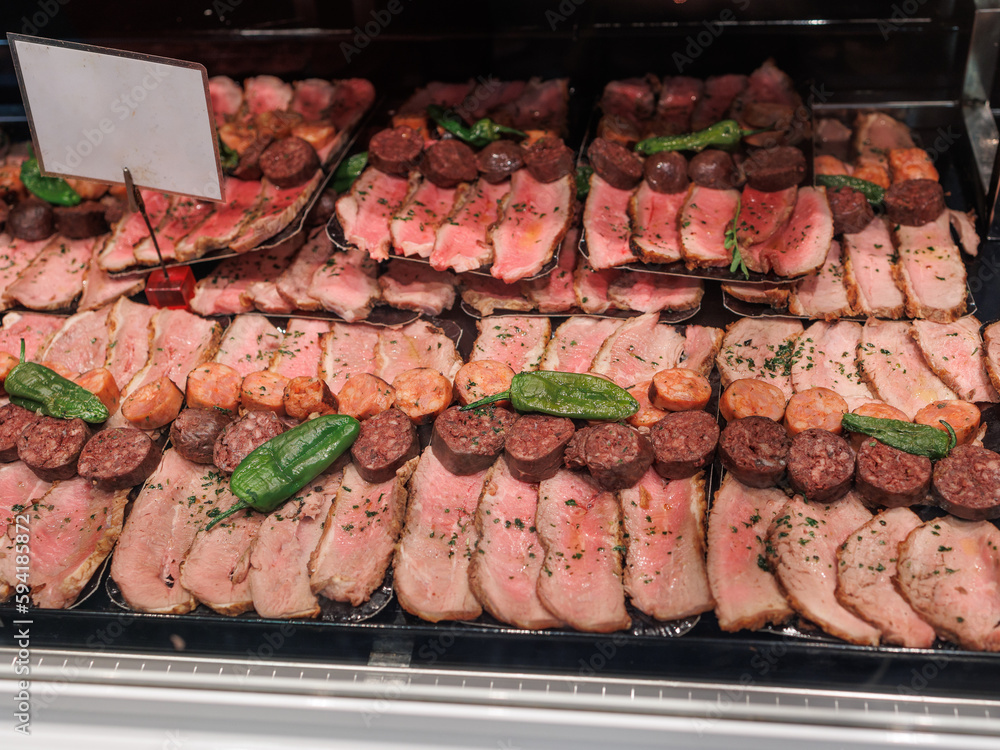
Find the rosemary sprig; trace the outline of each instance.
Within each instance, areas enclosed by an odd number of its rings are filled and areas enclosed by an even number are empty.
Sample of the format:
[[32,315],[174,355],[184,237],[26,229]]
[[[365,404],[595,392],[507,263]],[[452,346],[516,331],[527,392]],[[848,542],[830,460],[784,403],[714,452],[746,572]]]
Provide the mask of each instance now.
[[736,273],[737,270],[741,271],[745,279],[749,279],[749,271],[742,257],[739,247],[736,234],[737,224],[741,208],[741,198],[738,198],[737,203],[736,212],[731,224],[726,228],[724,236],[724,248],[730,251],[732,260],[729,269],[730,273]]

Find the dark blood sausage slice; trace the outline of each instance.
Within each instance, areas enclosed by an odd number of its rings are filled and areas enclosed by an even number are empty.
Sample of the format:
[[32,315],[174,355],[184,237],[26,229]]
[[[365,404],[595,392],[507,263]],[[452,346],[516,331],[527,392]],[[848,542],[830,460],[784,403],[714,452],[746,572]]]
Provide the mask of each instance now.
[[454,187],[463,182],[470,182],[478,176],[475,154],[469,146],[462,142],[454,139],[445,139],[432,144],[425,150],[419,166],[420,172],[435,185],[445,189]]
[[726,152],[715,149],[710,149],[701,152],[692,158],[688,165],[688,174],[692,181],[700,186],[715,189],[727,189],[736,187],[738,179],[736,167],[731,156]]
[[274,136],[269,133],[262,133],[255,138],[240,155],[238,165],[232,172],[232,176],[242,180],[259,180],[263,175],[260,164],[260,159],[265,150],[274,142]]
[[553,136],[545,136],[537,141],[525,150],[524,161],[528,170],[535,179],[543,183],[553,182],[573,172],[574,168],[574,154],[564,143],[560,138]]
[[660,193],[678,193],[687,189],[689,182],[687,162],[682,154],[678,152],[660,152],[646,158],[643,171],[645,179],[651,189]]
[[242,417],[226,426],[219,435],[213,448],[213,463],[222,471],[231,473],[248,454],[268,440],[285,431],[285,426],[273,411],[249,411]]
[[34,198],[29,198],[18,202],[9,212],[6,224],[8,233],[14,237],[28,241],[39,241],[49,237],[55,232],[55,218],[53,210],[47,203]]
[[596,483],[604,489],[613,491],[630,487],[636,484],[653,462],[653,450],[648,439],[633,428],[619,423],[609,423],[596,426],[587,435],[584,446],[584,459],[589,470]]
[[889,220],[894,223],[909,226],[920,226],[936,219],[945,209],[944,194],[942,186],[936,181],[924,179],[906,181],[893,184],[885,194],[884,202]]
[[280,188],[291,188],[307,182],[320,169],[320,161],[315,149],[308,141],[294,136],[276,141],[266,148],[259,158],[259,166],[265,177]]
[[391,408],[371,418],[361,422],[360,432],[351,449],[353,461],[359,473],[364,480],[373,484],[385,482],[393,478],[397,470],[412,458],[418,455],[419,449],[416,427],[406,414],[396,408]]
[[523,151],[519,145],[509,140],[499,140],[485,146],[476,156],[476,165],[484,180],[492,184],[497,184],[508,178],[516,171],[524,166]]
[[715,418],[703,411],[693,410],[668,414],[650,427],[649,438],[653,447],[654,457],[653,468],[663,477],[669,479],[679,479],[691,476],[709,464],[713,457],[721,433]]
[[591,164],[598,175],[613,187],[623,190],[629,190],[635,187],[643,178],[643,162],[637,154],[616,143],[608,141],[602,138],[597,138],[589,145],[587,153]]
[[139,485],[154,471],[161,457],[161,451],[143,431],[129,427],[102,430],[91,437],[81,452],[77,466],[80,476],[92,480],[101,490],[114,491]]
[[171,424],[170,433],[171,444],[180,456],[192,462],[200,464],[213,464],[215,443],[224,428],[234,420],[234,415],[228,412],[216,409],[200,409],[188,408],[183,410]]
[[24,429],[39,418],[34,412],[14,404],[8,404],[0,407],[0,462],[12,462],[18,460],[17,441]]
[[764,488],[774,486],[785,471],[791,441],[782,425],[766,417],[752,416],[732,421],[722,431],[719,441],[719,452],[722,463],[740,482],[751,487]]
[[757,190],[767,192],[777,192],[800,184],[806,174],[806,160],[800,149],[790,146],[780,146],[775,148],[755,150],[744,162],[743,169],[748,185]]
[[69,238],[76,239],[81,239],[98,236],[109,231],[109,225],[106,218],[106,208],[102,203],[95,201],[87,201],[74,206],[58,206],[54,208],[56,232]]
[[563,462],[565,448],[575,434],[575,428],[572,420],[554,416],[529,414],[518,417],[507,433],[505,448],[508,466],[512,475],[521,481],[535,483],[554,476]]
[[119,197],[110,195],[105,195],[99,201],[104,208],[105,214],[105,219],[110,226],[118,222],[125,214],[128,207],[126,201]]
[[423,139],[419,132],[406,125],[379,131],[371,138],[368,151],[370,164],[385,173],[405,177],[417,164],[423,149]]
[[861,232],[871,221],[875,215],[867,198],[860,192],[847,187],[842,187],[835,189],[827,189],[826,194],[833,217],[835,234],[853,234]]
[[17,440],[18,456],[40,479],[51,482],[73,478],[77,472],[77,463],[81,452],[91,435],[90,429],[82,419],[67,420],[50,417],[39,417],[29,428],[23,431]]
[[458,406],[453,406],[441,413],[434,422],[431,444],[437,457],[447,470],[456,475],[469,475],[488,468],[504,448],[506,433],[517,417],[514,413],[504,408],[488,407],[462,412]]
[[337,194],[333,189],[328,189],[323,192],[307,214],[305,221],[306,225],[310,227],[324,225],[328,222],[335,209]]
[[849,443],[840,436],[822,429],[812,428],[798,433],[792,440],[788,455],[787,471],[791,487],[809,500],[826,503],[839,499],[850,489],[855,471],[855,454]]
[[589,426],[578,430],[574,433],[564,449],[563,460],[565,466],[570,469],[586,469],[585,449],[586,441],[597,426]]
[[865,438],[858,451],[856,460],[855,489],[869,505],[891,508],[926,503],[931,482],[932,466],[930,458],[910,454],[879,442],[873,438]]
[[970,520],[983,520],[1000,516],[1000,454],[973,445],[962,445],[953,449],[949,455],[935,464],[932,479],[934,495],[941,507],[956,516]]

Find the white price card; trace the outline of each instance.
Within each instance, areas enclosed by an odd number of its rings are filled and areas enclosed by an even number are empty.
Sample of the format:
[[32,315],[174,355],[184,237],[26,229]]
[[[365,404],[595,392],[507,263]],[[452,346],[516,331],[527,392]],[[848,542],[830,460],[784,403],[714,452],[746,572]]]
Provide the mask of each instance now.
[[134,183],[140,187],[216,201],[222,201],[222,175],[205,68],[199,64],[74,43],[37,38],[11,33],[8,37],[42,174],[73,177],[122,184],[124,167],[130,170]]

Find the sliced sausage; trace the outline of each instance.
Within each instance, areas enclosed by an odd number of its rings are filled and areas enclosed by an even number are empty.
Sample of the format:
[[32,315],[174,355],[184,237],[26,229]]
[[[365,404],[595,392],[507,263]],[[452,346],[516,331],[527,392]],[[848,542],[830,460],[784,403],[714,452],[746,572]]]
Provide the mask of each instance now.
[[773,487],[785,472],[791,440],[782,425],[766,417],[752,416],[729,422],[720,435],[718,449],[723,466],[745,485],[758,488]]
[[654,374],[649,390],[650,401],[655,407],[674,412],[701,409],[706,407],[711,396],[711,386],[708,379],[695,371],[683,368],[674,368],[659,371]]
[[822,429],[808,429],[794,436],[789,450],[787,467],[789,483],[795,491],[805,496],[808,500],[827,503],[839,499],[850,489],[855,471],[855,454],[847,441],[838,435]]
[[890,149],[888,155],[888,161],[891,179],[893,183],[902,182],[909,180],[925,179],[937,182],[939,179],[939,175],[929,154],[921,148],[912,147],[908,148]]
[[65,178],[70,187],[81,196],[83,201],[96,201],[103,197],[109,190],[109,186],[99,182],[90,180],[71,178]]
[[415,368],[399,374],[394,380],[392,386],[395,390],[395,406],[405,413],[415,424],[423,424],[432,421],[446,409],[452,400],[453,390],[452,383],[438,371],[431,368]]
[[921,226],[932,221],[945,211],[944,192],[942,186],[936,181],[920,179],[894,183],[885,193],[884,202],[890,222],[907,226]]
[[23,199],[9,211],[6,223],[6,230],[11,236],[28,241],[38,241],[49,238],[55,231],[55,217],[52,207],[43,201],[33,198]]
[[563,461],[565,467],[571,469],[578,470],[587,468],[585,452],[586,446],[586,442],[590,435],[597,425],[590,425],[577,430],[571,437],[564,450]]
[[882,443],[868,436],[861,436],[860,447],[857,452],[855,478],[855,488],[868,505],[891,508],[926,503],[930,489],[932,472],[932,464],[929,458],[908,453]]
[[743,169],[748,184],[754,189],[765,192],[777,192],[799,185],[806,176],[806,159],[801,150],[792,146],[780,146],[775,148],[755,150],[744,162]]
[[226,425],[217,437],[213,449],[213,464],[222,471],[230,473],[256,448],[285,431],[285,426],[276,414],[269,410],[248,411],[248,412],[238,419]]
[[476,155],[469,146],[462,142],[454,139],[446,139],[435,142],[425,149],[419,167],[421,174],[436,186],[447,189],[454,187],[463,182],[470,182],[477,178]]
[[456,374],[454,381],[454,388],[456,399],[461,405],[466,405],[496,394],[509,390],[515,372],[505,363],[493,360],[476,360],[463,365]]
[[374,484],[385,482],[393,478],[400,467],[419,454],[420,449],[416,428],[411,420],[398,409],[390,408],[373,417],[362,422],[359,434],[351,448],[353,461],[359,473],[365,481]]
[[571,419],[546,415],[527,414],[518,417],[506,434],[505,448],[507,462],[511,475],[523,482],[536,483],[554,476],[563,463],[564,451],[576,431]]
[[121,404],[121,414],[136,428],[149,430],[158,429],[167,425],[177,417],[182,407],[184,398],[183,394],[168,377],[161,377],[139,388],[128,396]]
[[688,176],[688,164],[683,155],[678,152],[660,152],[646,158],[643,169],[644,178],[652,190],[661,193],[677,193],[685,191],[688,187],[690,180]]
[[942,508],[956,516],[970,520],[983,520],[1000,516],[1000,454],[977,446],[963,445],[953,449],[949,455],[935,464],[932,477],[932,486],[935,498]]
[[825,154],[814,155],[813,166],[814,173],[818,175],[836,175],[851,176],[851,170],[849,166],[840,159],[834,156]]
[[200,464],[212,464],[215,443],[224,428],[234,420],[235,414],[212,409],[188,409],[182,411],[171,424],[170,435],[171,444],[180,456],[192,462]]
[[55,218],[55,231],[60,234],[69,238],[80,239],[99,236],[109,231],[109,227],[105,214],[105,206],[97,201],[85,201],[73,206],[55,206],[53,210]]
[[292,136],[277,141],[268,146],[261,155],[259,161],[260,168],[266,178],[280,188],[290,188],[303,184],[313,177],[320,167],[320,160],[314,147],[307,140]]
[[633,428],[619,423],[606,423],[594,426],[587,434],[583,448],[583,457],[590,474],[598,485],[609,491],[624,489],[635,485],[652,464],[654,455],[652,447],[648,439]]
[[396,393],[392,385],[374,375],[365,373],[359,373],[350,377],[341,389],[338,395],[340,413],[351,416],[361,421],[368,419],[392,407],[395,401]]
[[786,403],[784,393],[774,385],[759,380],[747,378],[734,381],[726,388],[720,399],[720,413],[729,422],[751,416],[760,416],[779,422],[784,418]]
[[186,403],[189,408],[218,408],[236,413],[241,401],[241,389],[243,378],[237,370],[223,363],[212,362],[193,368],[187,376],[186,387]]
[[653,405],[650,400],[650,396],[652,381],[644,381],[628,388],[628,393],[634,397],[639,405],[639,409],[626,419],[627,423],[637,428],[648,428],[670,413]]
[[476,156],[476,165],[484,180],[489,183],[496,184],[508,179],[513,173],[524,166],[524,156],[523,151],[519,145],[509,140],[499,140],[485,146]]
[[476,473],[489,467],[503,449],[507,430],[513,425],[517,415],[506,409],[489,405],[469,411],[463,411],[457,406],[446,409],[435,419],[431,442],[435,455],[451,474],[464,475]]
[[6,404],[0,408],[0,462],[8,463],[18,460],[17,442],[24,429],[40,418],[36,413],[15,404]]
[[114,414],[118,409],[120,401],[120,390],[111,372],[104,367],[93,369],[81,374],[74,379],[75,383],[94,394],[108,410],[109,414]]
[[[906,422],[911,421],[905,413],[898,409],[878,400],[861,405],[851,413],[858,415],[873,417],[883,419],[891,419]],[[855,451],[859,451],[862,443],[868,436],[862,433],[850,433],[850,441]]]
[[915,414],[913,422],[934,427],[944,432],[948,432],[942,422],[947,422],[956,433],[957,444],[962,445],[970,443],[974,440],[979,431],[981,419],[981,413],[978,406],[970,402],[959,400],[945,400],[933,402],[922,408]]
[[12,369],[19,364],[19,358],[7,352],[0,352],[0,395],[7,394],[3,387],[7,377]]
[[285,415],[283,395],[290,378],[275,372],[266,370],[249,373],[242,379],[240,401],[242,408],[247,411],[254,411],[265,410],[274,412],[281,416]]
[[553,182],[573,172],[575,161],[573,151],[567,147],[560,138],[553,136],[546,136],[537,140],[525,150],[524,161],[526,167],[533,177],[540,182],[545,183]]
[[29,428],[22,431],[17,441],[18,456],[40,479],[50,482],[69,479],[76,475],[79,455],[92,434],[88,426],[81,418],[66,420],[43,416],[36,419]]
[[736,167],[731,156],[726,152],[716,149],[708,149],[694,156],[688,164],[688,174],[691,180],[700,186],[715,189],[727,189],[736,187],[738,180]]
[[788,401],[785,411],[784,423],[789,435],[793,436],[807,429],[816,428],[839,434],[842,430],[841,422],[843,414],[848,412],[847,402],[840,395],[830,389],[819,387],[795,393]]
[[713,458],[720,435],[718,424],[712,416],[703,411],[681,411],[670,413],[650,428],[649,437],[653,448],[654,458],[653,468],[663,477],[669,479],[679,479],[691,476],[707,466]]
[[397,127],[380,131],[371,138],[368,151],[370,164],[386,174],[405,176],[416,167],[423,149],[423,138],[417,130],[406,125],[401,125]]
[[265,150],[274,142],[274,135],[269,132],[262,132],[253,140],[240,155],[238,165],[232,172],[232,176],[238,179],[247,181],[260,180],[263,175],[260,164],[260,159]]
[[314,413],[321,415],[336,414],[338,407],[338,400],[324,380],[314,377],[298,376],[291,379],[286,386],[283,395],[283,404],[285,412],[291,418],[302,421]]
[[890,181],[887,167],[880,163],[874,162],[857,165],[851,174],[856,178],[878,185],[884,189],[890,188]]
[[110,428],[97,433],[90,438],[80,454],[77,466],[80,476],[92,480],[98,488],[108,491],[114,491],[136,486],[144,482],[157,466],[161,456],[161,450],[143,431],[133,428]]
[[835,189],[827,189],[826,195],[834,220],[834,234],[852,234],[861,232],[871,221],[874,217],[874,212],[867,198],[860,192],[848,187],[843,187]]
[[631,190],[642,180],[644,166],[641,158],[634,152],[627,149],[621,145],[601,138],[596,138],[590,145],[587,152],[590,163],[598,175],[613,187],[623,190]]
[[38,364],[51,370],[66,379],[73,380],[80,374],[72,371],[62,363],[42,360]]

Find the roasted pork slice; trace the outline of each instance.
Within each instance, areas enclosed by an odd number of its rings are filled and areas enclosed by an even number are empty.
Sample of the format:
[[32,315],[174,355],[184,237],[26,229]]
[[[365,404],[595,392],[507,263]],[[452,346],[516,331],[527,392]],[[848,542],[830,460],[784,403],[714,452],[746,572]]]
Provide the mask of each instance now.
[[630,263],[638,259],[629,243],[630,234],[629,213],[630,200],[634,191],[618,189],[604,180],[595,172],[590,176],[590,187],[585,206],[583,218],[583,224],[590,266],[596,270],[602,270]]
[[318,169],[313,177],[303,184],[288,188],[282,188],[264,179],[260,197],[253,211],[253,216],[240,230],[238,237],[229,243],[229,248],[238,253],[242,253],[253,249],[272,237],[288,226],[308,203],[325,176]]
[[776,318],[763,317],[759,318],[742,318],[728,327],[716,363],[723,387],[728,386],[732,381],[744,378],[752,378],[762,380],[781,389],[787,398],[793,394],[791,375],[795,352],[796,340],[803,331],[802,325],[799,321]]
[[280,295],[274,280],[252,282],[241,296],[242,300],[250,304],[257,311],[269,314],[289,314],[295,311],[295,306],[289,303],[284,297]]
[[860,234],[843,234],[844,268],[844,281],[850,303],[856,313],[873,317],[895,319],[903,316],[905,299],[903,293],[895,284],[894,259],[895,251],[887,224],[883,218],[876,216]]
[[334,102],[336,89],[331,82],[323,79],[312,78],[293,82],[293,97],[288,106],[289,111],[300,113],[306,121],[314,121],[323,119],[325,113]]
[[897,570],[899,546],[913,530],[921,525],[921,519],[908,508],[899,507],[883,511],[849,535],[838,551],[838,566],[836,596],[842,605],[880,630],[882,643],[913,648],[929,648],[935,640],[935,630],[918,616],[893,585]]
[[647,313],[665,311],[680,311],[693,309],[699,306],[704,293],[704,286],[701,279],[644,272],[627,272],[617,277],[608,287],[608,298],[617,308]]
[[663,193],[653,190],[645,180],[632,194],[628,204],[628,212],[631,233],[629,239],[632,250],[638,253],[642,260],[647,263],[669,263],[681,260],[682,254],[680,231],[680,215],[687,195],[685,191],[674,193]]
[[939,322],[951,322],[963,315],[966,309],[967,286],[966,271],[959,250],[952,241],[948,214],[945,212],[935,220],[920,227],[896,226],[894,230],[899,261],[895,268],[897,277],[906,299],[906,313],[911,318],[925,318]]
[[106,306],[97,311],[80,312],[66,319],[65,323],[56,333],[40,356],[40,361],[61,365],[71,372],[80,373],[104,366],[109,341],[108,334],[108,320],[111,306]]
[[556,267],[548,274],[541,278],[521,282],[521,290],[524,295],[539,312],[547,314],[569,311],[576,303],[573,283],[578,254],[579,227],[570,227],[561,247]]
[[268,368],[275,352],[282,346],[283,334],[262,315],[256,314],[237,315],[224,332],[217,352],[214,361],[233,367],[241,376]]
[[70,480],[58,482],[35,504],[30,525],[31,555],[29,582],[34,606],[46,609],[63,609],[73,604],[86,584],[111,552],[122,530],[124,512],[129,490],[110,492],[98,489],[81,476]]
[[103,366],[109,370],[120,389],[124,389],[135,375],[145,364],[149,355],[150,322],[158,310],[151,306],[135,303],[126,298],[121,298],[112,305],[108,317],[108,334],[107,357]]
[[442,330],[422,319],[398,328],[387,328],[380,331],[375,351],[375,375],[390,383],[394,380],[397,375],[407,370],[424,367],[435,369],[451,381],[462,364],[462,358],[458,353],[454,343]]
[[4,292],[5,297],[18,303],[27,308],[37,310],[55,310],[69,307],[82,293],[85,274],[90,262],[96,238],[72,240],[56,236]]
[[473,88],[473,80],[457,83],[446,83],[435,81],[430,82],[426,87],[418,88],[400,107],[394,119],[394,125],[398,124],[395,119],[411,115],[417,115],[421,117],[426,117],[426,110],[429,105],[434,104],[447,108],[454,108],[462,104]]
[[222,477],[214,468],[197,465],[182,458],[173,450],[166,450],[156,470],[147,480],[132,507],[112,559],[111,574],[127,604],[136,611],[178,614],[189,612],[198,604],[192,594],[180,584],[180,566],[189,551],[198,530],[208,523],[210,511],[219,509],[217,490],[223,490]]
[[414,458],[401,467],[393,478],[378,484],[367,483],[359,474],[353,463],[345,468],[342,482],[325,523],[323,533],[310,561],[310,584],[313,591],[335,601],[348,602],[354,607],[364,603],[381,584],[391,561],[402,527],[407,501],[406,485],[419,460]]
[[692,370],[708,377],[714,366],[716,357],[721,347],[725,332],[722,329],[697,325],[686,325],[685,330],[685,338],[684,351],[677,366],[683,368]]
[[619,504],[614,494],[600,489],[587,474],[560,469],[555,476],[540,483],[535,524],[545,555],[538,581],[537,592],[542,605],[555,616],[576,629],[588,632],[612,632],[629,627],[631,620],[625,609],[625,594],[622,581],[622,563],[620,551],[623,544]]
[[[655,88],[657,81],[648,75],[644,78],[634,78],[612,81],[605,85],[600,103],[600,108],[605,116],[609,115],[628,118],[637,122],[652,117],[656,110],[657,97]],[[680,103],[684,98],[681,90],[676,90],[675,103]],[[684,81],[698,82],[694,79],[680,79]],[[678,89],[684,88],[679,84]],[[661,97],[665,95],[661,92]]]
[[3,323],[0,329],[0,352],[6,352],[18,358],[21,350],[21,341],[24,341],[25,360],[30,361],[37,361],[57,332],[62,328],[65,318],[59,316],[34,313],[24,313],[10,312],[3,315]]
[[405,528],[398,545],[393,563],[395,592],[400,604],[407,611],[430,622],[476,619],[483,609],[471,591],[468,574],[470,559],[475,552],[476,535],[474,521],[476,509],[489,469],[465,476],[453,475],[441,464],[432,447],[426,447],[410,481]]
[[874,394],[881,400],[903,411],[911,420],[921,408],[934,401],[956,399],[957,395],[931,370],[910,333],[910,323],[882,321],[869,319],[864,326],[858,349],[858,358],[861,374]]
[[319,542],[334,499],[341,484],[342,474],[341,470],[331,469],[313,481],[303,490],[263,521],[250,548],[250,564],[248,579],[254,608],[260,617],[288,619],[306,619],[318,616],[320,609],[318,599],[310,588],[309,561]]
[[705,82],[703,94],[696,104],[692,117],[691,125],[692,131],[701,130],[724,119],[734,100],[746,87],[748,78],[744,75],[729,74],[720,76],[709,77]]
[[576,191],[573,174],[550,183],[542,183],[535,179],[526,168],[514,173],[511,179],[510,192],[502,201],[498,223],[488,233],[494,252],[491,274],[505,283],[512,283],[536,274],[550,261],[568,231],[571,222]]
[[858,163],[862,164],[868,161],[885,162],[889,151],[900,148],[913,148],[914,144],[908,126],[884,113],[872,112],[874,113],[858,113],[854,125],[854,149],[857,155]]
[[378,285],[381,290],[381,296],[385,303],[395,308],[414,310],[426,316],[437,316],[454,305],[456,279],[452,273],[437,271],[427,265],[397,260],[391,260],[385,272],[378,277]]
[[676,367],[683,353],[686,338],[670,325],[659,325],[657,313],[648,313],[628,320],[610,334],[595,356],[590,369],[594,373],[607,376],[620,386],[627,387],[650,380],[657,371]]
[[779,586],[768,561],[766,541],[768,529],[789,498],[778,488],[759,489],[746,486],[727,473],[713,501],[708,523],[707,573],[719,625],[722,630],[732,632],[743,629],[756,630],[767,624],[781,624],[794,613]]
[[287,110],[293,98],[293,90],[291,85],[274,76],[266,75],[248,78],[244,82],[244,94],[246,105],[251,115],[261,114],[276,110]]
[[288,322],[281,345],[276,351],[268,369],[290,379],[298,376],[314,377],[318,376],[322,349],[320,337],[330,331],[330,323],[325,321],[295,318]]
[[705,479],[703,471],[686,479],[666,480],[651,467],[635,486],[621,491],[620,496],[627,550],[624,571],[624,588],[636,608],[657,619],[665,621],[683,619],[711,610],[715,604],[706,572],[705,521],[706,510]]
[[741,247],[748,247],[766,242],[777,234],[792,214],[796,203],[798,189],[794,187],[774,192],[759,191],[747,185],[742,190],[740,209],[736,224],[736,237]]
[[475,520],[478,542],[470,563],[469,574],[470,588],[485,610],[498,620],[524,629],[539,629],[556,627],[562,624],[539,600],[537,588],[545,554],[534,525],[538,502],[538,485],[520,481],[512,476],[505,459],[501,456],[490,470],[476,512]]
[[979,332],[981,323],[973,316],[966,316],[952,323],[936,323],[924,320],[914,320],[909,331],[916,342],[929,366],[940,379],[962,399],[973,402],[998,402],[1000,398],[990,379],[986,369],[987,358],[982,339]]
[[440,188],[428,179],[423,179],[410,193],[406,200],[392,218],[390,225],[390,232],[394,249],[402,255],[429,258],[435,246],[437,229],[447,218],[458,200],[468,187],[452,188]]
[[243,91],[241,86],[232,79],[226,76],[212,76],[208,82],[210,99],[215,122],[217,126],[222,124],[238,112],[243,102]]
[[596,271],[591,268],[585,259],[581,258],[574,273],[573,285],[576,302],[583,312],[590,314],[603,314],[615,306],[608,297],[609,286],[619,277],[622,272],[615,269]]
[[789,313],[813,319],[832,320],[853,314],[845,284],[840,243],[835,240],[830,243],[829,251],[823,265],[815,275],[808,276],[792,286],[788,301]]
[[502,82],[489,79],[480,79],[480,83],[472,89],[458,107],[469,121],[475,121],[487,116],[493,110],[504,106],[517,100],[524,92],[526,85],[526,81],[516,81]]
[[295,243],[286,243],[267,251],[241,255],[223,260],[207,275],[196,283],[194,296],[190,302],[191,309],[202,315],[226,315],[253,312],[253,301],[244,296],[252,284],[273,278],[284,271],[288,266],[296,248]]
[[983,334],[985,362],[986,369],[994,388],[1000,388],[1000,323],[993,323],[986,327]]
[[723,283],[722,290],[736,299],[753,304],[765,304],[777,309],[787,307],[791,287],[789,284],[749,283]]
[[492,277],[466,273],[459,275],[458,279],[460,284],[462,300],[483,316],[491,315],[497,310],[528,311],[533,310],[533,304],[523,293],[521,284],[508,284]]
[[903,597],[920,617],[932,626],[940,637],[976,651],[1000,651],[1000,552],[1000,531],[987,521],[972,522],[946,516],[925,523],[913,530],[899,546],[895,585]]
[[962,249],[971,256],[978,256],[980,238],[976,230],[976,217],[974,211],[964,212],[953,209],[947,210],[952,228],[957,232]]
[[849,321],[827,322],[819,321],[810,325],[797,339],[791,370],[791,384],[796,393],[819,387],[830,389],[845,399],[852,410],[863,404],[875,400],[874,396],[858,370],[857,349],[862,336],[862,324]]
[[355,124],[374,102],[375,96],[374,86],[368,80],[360,78],[347,78],[335,81],[335,90],[332,104],[325,113],[325,117],[340,131],[348,130]]
[[[168,210],[156,231],[157,242],[160,253],[165,260],[176,259],[176,244],[189,234],[214,212],[214,203],[207,201],[202,201],[185,196],[172,196]],[[158,265],[159,257],[150,236],[138,242],[132,250],[139,265]]]
[[690,268],[706,266],[728,266],[731,261],[732,252],[725,247],[726,231],[732,228],[740,196],[739,190],[719,190],[694,184],[690,189],[680,215],[680,234],[682,251],[686,265]]
[[336,204],[336,215],[347,241],[367,253],[375,260],[388,259],[391,244],[390,223],[392,217],[403,203],[409,191],[409,183],[407,179],[386,174],[373,167],[369,167],[356,179],[349,192],[339,197]]
[[497,122],[525,131],[531,130],[542,131],[556,135],[563,135],[567,125],[567,115],[569,96],[569,80],[565,78],[543,80],[537,77],[531,77],[516,100],[494,110],[491,115]]
[[371,325],[333,322],[330,326],[330,331],[320,336],[321,355],[318,375],[327,383],[333,393],[339,393],[345,382],[356,373],[375,373],[376,349],[379,338],[379,329]]
[[515,372],[537,370],[551,336],[551,324],[548,318],[542,317],[507,316],[494,316],[483,318],[477,322],[478,335],[474,343],[469,357],[470,361],[483,360],[492,360],[506,363]]
[[[141,213],[128,212],[115,225],[111,234],[106,241],[98,257],[98,264],[101,269],[112,272],[124,270],[136,264],[134,247],[149,236],[149,230]],[[152,225],[158,226],[165,215],[171,199],[166,194],[150,190],[142,190],[141,193],[149,220]]]
[[345,251],[334,251],[324,264],[316,270],[308,287],[308,295],[315,300],[325,309],[333,312],[349,322],[367,318],[381,294],[376,277],[377,265],[365,251],[359,248],[350,248]]
[[143,368],[137,372],[123,393],[123,397],[145,384],[163,376],[169,377],[179,389],[184,390],[188,373],[196,367],[212,359],[217,352],[222,334],[222,327],[218,322],[206,320],[183,310],[163,309],[154,313],[149,323],[149,356]]
[[489,230],[500,218],[500,206],[511,189],[510,180],[493,185],[481,179],[475,182],[457,198],[452,210],[437,230],[430,261],[436,270],[452,270],[459,273],[475,270],[490,264],[494,256],[493,246],[489,236]]
[[663,79],[656,107],[656,133],[664,135],[676,135],[691,132],[691,121],[695,108],[703,93],[704,83],[699,79],[683,76],[674,76]]
[[794,610],[833,636],[861,645],[878,645],[881,631],[848,611],[836,600],[837,572],[837,550],[853,532],[871,519],[871,515],[854,492],[849,492],[845,497],[832,504],[811,503],[797,495],[781,508],[771,525],[767,534],[768,561]]
[[538,369],[583,373],[589,371],[594,358],[603,345],[605,340],[610,336],[623,324],[623,320],[594,318],[586,316],[572,316],[559,325],[547,345]]
[[[228,247],[241,234],[242,230],[255,216],[255,209],[264,189],[260,180],[240,180],[233,177],[226,177],[224,181],[224,203],[216,207],[215,211],[204,221],[176,243],[175,248],[176,257],[180,260],[188,260],[201,257],[211,250]],[[101,267],[108,267],[103,262]]]
[[50,242],[50,238],[33,242],[12,238],[6,234],[0,234],[0,310],[7,309],[15,304],[13,300],[6,295],[6,290],[15,283],[19,276],[35,259]]
[[114,302],[122,297],[129,297],[142,291],[145,287],[147,277],[144,273],[120,274],[113,277],[100,267],[98,261],[99,253],[102,247],[102,241],[98,240],[94,247],[90,262],[85,274],[82,294],[77,304],[77,311],[94,310]]
[[325,228],[321,226],[312,231],[304,245],[296,254],[290,265],[275,279],[276,291],[296,309],[303,310],[316,310],[321,308],[320,302],[308,294],[312,280],[317,271],[324,266],[329,259],[334,249]]
[[812,273],[820,269],[827,257],[833,237],[833,219],[824,188],[803,187],[798,189],[794,208],[789,219],[771,238],[760,245],[747,248],[747,266],[751,266],[749,258],[760,258],[760,267],[751,270],[770,271],[779,276],[794,277]]
[[11,463],[0,465],[0,602],[5,601],[13,594],[19,582],[18,575],[16,534],[10,533],[16,529],[9,525],[14,522],[16,515],[32,511],[33,503],[49,490],[51,484],[40,479],[22,462],[16,461]]

